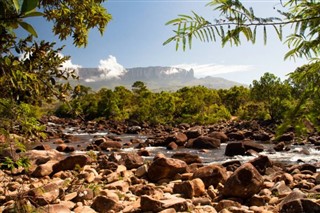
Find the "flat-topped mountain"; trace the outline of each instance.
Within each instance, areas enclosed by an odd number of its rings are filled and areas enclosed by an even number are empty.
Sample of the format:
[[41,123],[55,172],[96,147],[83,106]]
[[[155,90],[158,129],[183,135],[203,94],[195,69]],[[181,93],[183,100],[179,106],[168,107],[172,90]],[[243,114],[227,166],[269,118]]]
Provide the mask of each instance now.
[[229,88],[236,85],[242,85],[242,84],[232,81],[217,77],[207,77],[198,79],[194,77],[194,70],[192,69],[188,70],[174,67],[169,67],[154,66],[150,67],[140,67],[124,69],[113,69],[91,68],[78,68],[79,73],[80,83],[84,85],[89,86],[95,90],[97,90],[103,87],[109,88],[113,88],[117,86],[124,86],[130,89],[133,83],[137,81],[141,81],[145,83],[149,89],[154,90],[176,90],[185,86],[191,86],[202,85],[211,88],[219,89],[224,88]]

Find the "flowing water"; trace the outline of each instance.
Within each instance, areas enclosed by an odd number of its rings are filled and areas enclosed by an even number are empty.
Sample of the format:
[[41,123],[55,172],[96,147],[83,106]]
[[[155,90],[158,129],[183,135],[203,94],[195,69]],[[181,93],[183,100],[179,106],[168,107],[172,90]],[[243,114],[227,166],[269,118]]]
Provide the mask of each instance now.
[[[291,164],[304,163],[320,164],[319,153],[320,155],[320,150],[315,149],[313,145],[305,145],[301,146],[295,145],[291,145],[289,151],[281,152],[275,152],[272,148],[273,144],[264,143],[262,144],[266,147],[264,151],[259,154],[268,156],[270,160],[285,163]],[[152,159],[156,153],[162,153],[169,157],[178,152],[186,152],[191,154],[195,154],[199,156],[205,164],[214,163],[223,163],[229,161],[238,160],[242,162],[250,160],[257,156],[237,156],[229,157],[224,155],[225,150],[227,143],[222,143],[220,148],[216,149],[208,150],[201,150],[184,148],[180,148],[176,150],[167,150],[166,147],[145,147],[151,154],[150,156],[144,157],[147,160],[152,160]],[[75,147],[78,151],[84,148],[88,145],[92,143],[93,139],[98,136],[113,135],[106,132],[99,132],[91,134],[77,129],[71,128],[65,129],[65,134],[75,136],[76,141],[69,144]],[[147,139],[147,136],[138,135],[134,134],[126,134],[122,135],[115,135],[121,139],[122,143],[126,143],[133,139],[137,138],[143,141]],[[127,152],[134,152],[137,151],[133,148],[123,148],[122,151]],[[50,144],[52,148],[58,146],[51,141]]]

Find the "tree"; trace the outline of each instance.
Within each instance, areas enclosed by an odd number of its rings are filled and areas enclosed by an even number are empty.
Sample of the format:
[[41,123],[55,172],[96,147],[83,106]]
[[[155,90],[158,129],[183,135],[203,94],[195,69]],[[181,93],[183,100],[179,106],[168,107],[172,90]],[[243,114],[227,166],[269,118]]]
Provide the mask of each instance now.
[[[102,5],[103,0],[84,0],[80,2],[75,0],[63,0],[59,1],[49,0],[0,0],[0,81],[1,85],[0,92],[0,134],[4,135],[9,143],[16,141],[10,136],[12,133],[23,134],[27,139],[33,136],[43,135],[38,133],[42,129],[38,119],[37,107],[41,106],[43,103],[57,99],[64,100],[71,90],[70,84],[66,81],[70,78],[76,78],[74,70],[64,69],[61,64],[70,58],[61,56],[62,49],[49,41],[35,41],[33,37],[37,37],[37,33],[31,24],[27,23],[27,19],[36,16],[45,18],[45,20],[53,22],[53,32],[62,40],[72,36],[74,45],[78,47],[87,46],[88,31],[92,28],[97,27],[101,34],[103,33],[107,24],[111,20],[111,16]],[[17,38],[15,31],[19,28],[23,28],[30,34],[25,38]]]
[[[257,16],[252,8],[248,8],[243,5],[240,0],[213,0],[206,5],[213,7],[214,10],[220,12],[220,16],[211,21],[193,12],[192,15],[179,15],[179,17],[168,22],[166,24],[175,26],[174,35],[164,42],[164,45],[172,42],[176,42],[176,50],[181,46],[184,51],[188,45],[191,48],[193,37],[205,42],[216,41],[220,38],[223,46],[228,43],[232,45],[240,45],[243,38],[252,43],[255,43],[257,35],[257,30],[262,30],[263,33],[264,43],[267,43],[267,28],[273,28],[281,41],[283,38],[282,28],[286,26],[291,27],[292,32],[286,36],[285,42],[290,49],[285,55],[284,58],[304,57],[312,62],[304,74],[295,72],[291,76],[299,81],[304,81],[311,78],[314,81],[308,83],[307,90],[304,90],[296,106],[293,110],[290,117],[295,117],[305,102],[312,101],[312,96],[316,94],[318,90],[315,86],[318,78],[313,78],[309,76],[319,75],[319,66],[320,62],[319,58],[320,48],[320,1],[316,0],[289,0],[283,4],[281,0],[279,1],[283,7],[282,11],[278,9],[278,16],[264,18]],[[296,123],[297,118],[291,123]]]

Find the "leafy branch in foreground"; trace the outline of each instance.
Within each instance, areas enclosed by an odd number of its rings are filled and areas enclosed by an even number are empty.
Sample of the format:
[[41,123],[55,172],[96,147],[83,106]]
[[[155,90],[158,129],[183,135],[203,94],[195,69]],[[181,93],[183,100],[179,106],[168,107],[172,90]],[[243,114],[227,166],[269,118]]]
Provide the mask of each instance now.
[[291,50],[285,56],[285,58],[292,57],[304,57],[308,58],[317,57],[319,53],[320,47],[319,43],[320,39],[318,34],[319,30],[320,16],[320,3],[312,0],[311,1],[303,0],[302,1],[290,0],[285,4],[283,9],[289,12],[283,12],[278,10],[279,17],[271,17],[263,18],[256,16],[252,8],[247,8],[238,0],[213,0],[206,6],[212,6],[214,10],[220,12],[219,18],[210,21],[192,11],[192,16],[184,15],[179,15],[179,17],[166,23],[166,25],[173,25],[176,29],[173,36],[165,41],[164,45],[172,42],[176,42],[176,49],[178,50],[181,44],[184,51],[187,45],[191,48],[193,37],[203,42],[217,41],[217,38],[220,38],[223,46],[228,43],[236,46],[241,44],[241,36],[244,36],[247,41],[255,43],[258,28],[262,28],[264,43],[267,44],[267,27],[272,27],[277,34],[279,39],[283,40],[283,34],[282,29],[286,26],[291,26],[294,30],[287,38],[286,42]]

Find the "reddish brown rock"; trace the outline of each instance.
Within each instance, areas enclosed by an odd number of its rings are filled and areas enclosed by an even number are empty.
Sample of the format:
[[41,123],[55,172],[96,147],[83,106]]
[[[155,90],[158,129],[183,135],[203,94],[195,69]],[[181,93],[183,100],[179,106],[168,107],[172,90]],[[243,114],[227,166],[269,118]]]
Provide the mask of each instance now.
[[219,183],[224,183],[226,180],[228,176],[227,177],[227,172],[225,168],[219,165],[210,165],[199,168],[195,171],[193,175],[193,178],[200,178],[204,183],[206,188],[207,188],[211,185],[213,185],[215,187],[217,187]]
[[244,140],[245,138],[244,132],[240,131],[235,131],[237,132],[231,132],[227,134],[228,138],[231,140]]
[[257,152],[261,152],[266,148],[263,145],[251,140],[245,140],[242,142],[246,151],[251,149]]
[[145,195],[141,197],[141,208],[142,212],[149,212],[147,211],[155,212],[159,212],[163,210],[172,208],[179,212],[184,212],[188,210],[188,205],[186,200],[182,198],[172,197],[170,199],[162,200],[157,200]]
[[177,150],[178,149],[178,145],[174,142],[172,142],[168,144],[167,149],[170,150]]
[[220,143],[224,143],[228,141],[228,137],[225,133],[221,132],[218,132],[214,131],[216,132],[212,132],[207,136],[218,139],[222,142]]
[[186,171],[187,165],[185,162],[178,159],[169,158],[165,158],[161,157],[153,161],[149,168],[148,173],[148,177],[150,181],[155,182],[156,182],[162,179],[169,179],[173,178],[176,174],[180,173],[184,173]]
[[33,202],[36,203],[41,206],[47,205],[55,201],[59,196],[59,186],[55,183],[51,183],[31,190],[28,193],[28,195]]
[[192,146],[193,148],[198,149],[212,149],[219,148],[220,146],[220,140],[215,138],[213,138],[206,136],[200,136],[193,141]]
[[144,161],[142,157],[136,153],[132,152],[128,153],[122,152],[124,153],[113,153],[109,156],[108,160],[116,163],[119,164],[126,166],[126,168],[130,170],[130,169],[137,168],[144,164]]
[[225,155],[228,156],[243,155],[245,154],[245,150],[244,146],[242,142],[229,142],[226,147],[225,150]]
[[103,150],[114,149],[120,149],[122,148],[122,144],[120,142],[114,141],[106,141],[102,143],[98,146]]
[[178,193],[183,195],[183,197],[192,199],[191,198],[200,196],[204,194],[205,192],[205,186],[203,182],[200,178],[197,178],[190,181],[186,181],[179,183],[174,184],[173,191],[174,193]]
[[183,146],[185,144],[188,139],[186,135],[185,134],[180,132],[178,132],[174,133],[173,135],[171,135],[165,139],[165,143],[168,144],[172,142],[174,142],[179,146]]
[[188,165],[194,163],[202,163],[202,161],[198,155],[191,154],[189,153],[178,152],[176,153],[171,156],[172,158],[181,160],[187,163]]
[[264,175],[266,171],[267,168],[272,166],[272,164],[268,157],[263,155],[260,155],[260,156],[250,161],[249,162],[257,169],[260,174]]
[[73,170],[77,167],[79,167],[81,168],[87,164],[89,160],[88,157],[87,157],[83,155],[73,155],[75,156],[70,156],[66,158],[65,159],[60,161],[54,165],[53,166],[53,172],[51,175],[60,171]]
[[263,185],[263,178],[260,174],[251,163],[246,163],[241,166],[229,177],[225,183],[224,188],[222,191],[222,194],[227,197],[231,197],[248,198],[252,196],[260,191]]
[[111,211],[112,210],[116,211],[117,212],[122,211],[120,210],[124,207],[117,203],[117,201],[111,198],[109,198],[105,196],[97,196],[94,200],[91,206],[91,208],[100,213],[106,213]]

